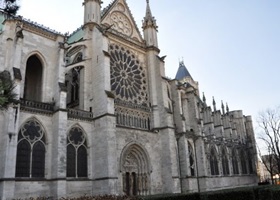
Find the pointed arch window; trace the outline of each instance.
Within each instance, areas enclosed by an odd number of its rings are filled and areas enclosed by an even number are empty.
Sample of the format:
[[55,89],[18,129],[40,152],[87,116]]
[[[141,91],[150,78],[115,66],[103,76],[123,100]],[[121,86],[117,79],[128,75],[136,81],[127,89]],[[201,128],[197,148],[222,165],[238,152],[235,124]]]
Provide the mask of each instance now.
[[83,53],[82,52],[78,52],[80,53],[76,53],[78,54],[74,57],[73,62],[73,63],[77,63],[83,61]]
[[246,155],[245,152],[242,150],[240,153],[240,158],[241,164],[242,174],[247,174],[248,173],[247,168],[246,156],[245,158]]
[[67,177],[77,178],[80,177],[87,177],[88,175],[88,171],[87,164],[88,166],[87,149],[87,144],[85,135],[81,128],[77,127],[73,127],[70,131],[67,137]]
[[17,152],[16,165],[16,177],[44,177],[45,167],[45,154],[46,150],[45,143],[45,134],[43,129],[39,123],[35,120],[30,120],[23,125],[20,130],[18,136]]
[[222,163],[223,171],[223,175],[229,175],[229,167],[228,158],[226,152],[226,150],[224,149],[222,149]]
[[195,165],[194,152],[192,147],[190,143],[188,141],[188,148],[189,158],[190,170],[190,174],[191,176],[195,176]]
[[248,151],[247,156],[247,157],[251,159],[248,159],[249,171],[250,174],[253,174],[254,173],[253,162],[254,158],[253,158],[251,153],[249,152],[251,151]]
[[81,66],[77,67],[76,67],[69,71],[69,72],[66,76],[66,85],[68,93],[67,98],[67,106],[71,108],[78,106],[79,104],[80,94],[79,96],[80,90],[80,76],[82,68]]
[[216,153],[214,149],[215,148],[211,148],[210,155],[210,165],[211,175],[219,175],[218,161]]
[[33,55],[27,60],[25,76],[24,95],[24,99],[36,101],[41,101],[42,88],[43,68],[42,62],[40,60],[36,55]]
[[239,174],[238,161],[236,153],[236,152],[233,148],[232,153],[232,160],[233,174]]

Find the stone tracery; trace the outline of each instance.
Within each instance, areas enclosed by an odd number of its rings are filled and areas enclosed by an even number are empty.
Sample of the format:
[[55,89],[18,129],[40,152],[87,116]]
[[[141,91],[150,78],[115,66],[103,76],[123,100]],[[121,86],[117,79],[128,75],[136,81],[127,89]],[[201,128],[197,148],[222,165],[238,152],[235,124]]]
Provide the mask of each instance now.
[[125,194],[130,195],[145,195],[149,194],[150,176],[150,165],[148,157],[146,153],[143,149],[143,148],[136,144],[132,144],[126,149],[124,151],[122,155],[121,164],[121,170],[123,178],[123,190]]
[[147,89],[146,73],[144,68],[141,65],[139,61],[133,53],[129,50],[127,50],[120,46],[111,44],[110,47],[111,63],[110,61],[111,69],[111,88],[114,93],[118,99],[129,102],[142,105],[147,105],[148,98]]

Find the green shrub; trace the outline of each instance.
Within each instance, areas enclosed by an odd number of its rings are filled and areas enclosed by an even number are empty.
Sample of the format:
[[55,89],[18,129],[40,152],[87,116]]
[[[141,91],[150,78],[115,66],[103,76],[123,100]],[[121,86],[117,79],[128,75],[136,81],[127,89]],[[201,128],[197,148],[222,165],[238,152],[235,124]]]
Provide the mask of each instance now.
[[[199,193],[185,194],[165,194],[145,196],[136,197],[120,196],[109,195],[101,196],[85,196],[77,198],[62,198],[58,200],[280,200],[280,186],[269,186],[263,186],[238,188],[219,191],[215,191]],[[40,198],[18,199],[16,200],[57,200],[53,198],[39,197]]]

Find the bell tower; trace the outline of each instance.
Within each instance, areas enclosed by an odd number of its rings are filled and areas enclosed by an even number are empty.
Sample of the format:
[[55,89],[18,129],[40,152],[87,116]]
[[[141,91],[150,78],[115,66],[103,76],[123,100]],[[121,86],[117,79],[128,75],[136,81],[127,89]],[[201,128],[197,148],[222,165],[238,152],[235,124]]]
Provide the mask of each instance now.
[[87,24],[91,23],[100,24],[101,12],[101,5],[102,1],[100,0],[84,0],[84,4],[83,2],[84,8],[84,25]]

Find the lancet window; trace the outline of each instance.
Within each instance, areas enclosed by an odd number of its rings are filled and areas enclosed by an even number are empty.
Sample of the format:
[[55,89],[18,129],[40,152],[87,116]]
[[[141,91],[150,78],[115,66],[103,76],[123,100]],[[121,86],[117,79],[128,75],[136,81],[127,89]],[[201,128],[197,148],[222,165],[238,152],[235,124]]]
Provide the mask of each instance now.
[[80,82],[80,74],[82,67],[75,67],[68,72],[66,76],[66,86],[68,91],[67,100],[67,106],[71,108],[75,107],[79,105]]
[[247,168],[246,156],[245,158],[246,155],[245,152],[242,150],[240,153],[240,160],[241,164],[242,174],[247,174],[248,173]]
[[37,177],[44,177],[45,169],[45,156],[46,148],[45,133],[41,125],[35,120],[30,120],[24,124],[21,128],[18,135],[17,153],[16,162],[16,177],[30,177],[28,178]]
[[218,161],[216,153],[214,148],[211,148],[210,155],[210,167],[211,175],[219,175]]
[[192,145],[188,142],[188,146],[189,160],[190,170],[190,174],[191,176],[195,176],[195,157]]
[[230,174],[229,171],[229,164],[228,157],[226,153],[226,150],[224,149],[222,149],[222,163],[223,171],[223,175],[229,175]]
[[43,71],[43,67],[42,63],[39,58],[35,55],[33,55],[27,60],[25,76],[24,95],[24,99],[36,101],[41,101],[42,89]]
[[233,174],[239,174],[238,160],[237,157],[236,152],[233,148],[232,153],[232,160]]
[[81,128],[77,127],[73,127],[69,132],[68,136],[67,137],[67,177],[77,178],[80,177],[86,177],[88,176],[88,172],[87,164],[88,166],[87,148],[87,144],[85,135]]

